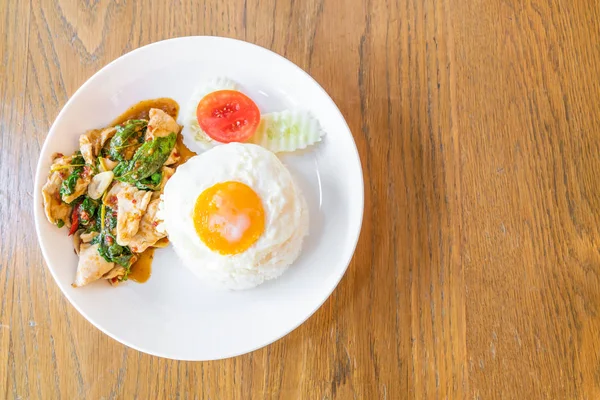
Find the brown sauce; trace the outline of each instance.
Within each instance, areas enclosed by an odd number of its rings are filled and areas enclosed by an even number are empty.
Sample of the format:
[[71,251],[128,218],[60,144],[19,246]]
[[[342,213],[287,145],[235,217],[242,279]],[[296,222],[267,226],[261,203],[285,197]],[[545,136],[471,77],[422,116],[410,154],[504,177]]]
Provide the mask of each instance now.
[[131,270],[127,278],[139,283],[144,283],[150,278],[152,270],[152,262],[154,255],[155,248],[150,247],[138,256],[138,260],[131,266]]
[[[162,110],[177,120],[179,109],[179,105],[175,100],[168,98],[160,98],[142,101],[132,106],[112,122],[112,126],[118,125],[130,119],[149,119],[149,111],[153,108],[157,108]],[[154,257],[155,248],[150,247],[138,256],[138,260],[131,266],[131,270],[128,276],[131,280],[140,283],[144,283],[150,278],[152,270],[152,261]],[[184,163],[190,158],[197,154],[187,148],[182,141],[182,136],[179,132],[177,139],[176,146],[181,156],[181,158],[177,165],[178,166]],[[165,238],[157,242],[157,246],[167,245],[169,239]]]
[[160,109],[176,119],[179,111],[179,105],[175,100],[168,98],[159,98],[157,99],[143,100],[131,107],[118,117],[112,122],[113,127],[131,119],[149,119],[149,112],[151,108],[155,108]]
[[184,163],[189,159],[192,157],[197,155],[198,154],[194,152],[187,148],[183,142],[183,138],[181,134],[177,136],[177,139],[176,146],[181,157],[180,161],[177,163],[177,167],[178,166]]

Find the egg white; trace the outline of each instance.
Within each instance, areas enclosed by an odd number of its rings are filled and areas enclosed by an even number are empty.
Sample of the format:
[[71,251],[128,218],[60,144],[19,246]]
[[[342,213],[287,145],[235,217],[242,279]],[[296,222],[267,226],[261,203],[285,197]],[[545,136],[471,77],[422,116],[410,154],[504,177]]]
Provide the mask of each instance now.
[[[243,289],[253,287],[267,280],[281,275],[300,253],[303,239],[308,230],[308,211],[305,200],[286,168],[273,153],[259,146],[251,144],[232,143],[216,147],[198,156],[193,157],[180,167],[167,183],[164,192],[160,215],[164,222],[164,226],[177,253],[189,269],[204,280],[232,289]],[[243,253],[232,255],[223,255],[208,248],[198,236],[194,226],[193,213],[196,200],[204,190],[220,182],[238,181],[252,188],[262,200],[265,216],[265,230],[257,241]]]

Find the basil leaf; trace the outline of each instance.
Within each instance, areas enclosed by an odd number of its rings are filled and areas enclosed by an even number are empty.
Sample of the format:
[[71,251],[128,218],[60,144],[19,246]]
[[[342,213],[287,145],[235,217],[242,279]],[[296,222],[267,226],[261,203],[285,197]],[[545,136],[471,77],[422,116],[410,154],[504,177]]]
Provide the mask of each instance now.
[[155,191],[159,189],[162,179],[162,173],[157,172],[148,177],[136,182],[135,181],[135,185],[138,189],[143,190]]
[[162,179],[162,173],[159,173],[157,172],[153,174],[150,177],[151,182],[155,185],[159,185],[161,183]]
[[147,127],[147,120],[129,120],[125,124],[117,126],[117,131],[111,140],[109,144],[108,154],[111,159],[119,161],[127,160],[132,153],[130,148],[138,145],[143,142],[144,134]]
[[99,208],[100,202],[99,200],[94,200],[86,196],[81,204],[80,213],[80,224],[84,225],[88,225],[94,218]]
[[[151,176],[157,172],[167,160],[176,143],[176,133],[171,133],[167,136],[154,138],[153,140],[145,142],[136,152],[132,159],[126,162],[122,161],[113,171],[117,179],[121,181],[133,184],[140,182],[149,177],[152,180]],[[143,186],[148,184],[142,182]],[[157,186],[152,182],[152,186]]]
[[116,243],[116,239],[111,233],[103,232],[94,238],[91,243],[94,244],[99,244],[98,251],[101,256],[108,262],[112,262],[122,266],[127,269],[130,267],[133,254],[128,246],[122,246]]
[[117,218],[114,211],[109,207],[106,207],[106,214],[105,219],[106,219],[105,223],[106,227],[107,228],[111,231],[112,231],[116,228],[117,224]]
[[75,190],[76,184],[82,170],[78,166],[62,183],[60,188],[59,193],[62,197],[67,196],[73,194]]
[[114,212],[111,208],[106,206],[105,213],[105,225],[103,228],[101,225],[101,206],[99,205],[97,209],[96,215],[94,219],[91,223],[86,226],[86,233],[108,231],[109,233],[113,232],[116,227],[117,223],[117,218],[113,214]]
[[60,197],[68,196],[74,193],[77,181],[79,178],[83,169],[82,165],[85,165],[85,161],[79,150],[73,156],[70,163],[72,165],[79,165],[76,167],[74,167],[70,175],[63,181],[59,190]]
[[76,151],[73,156],[73,157],[70,163],[75,165],[78,164],[85,164],[85,160],[80,151]]
[[100,234],[96,236],[90,241],[90,245],[99,244],[102,242],[102,234]]

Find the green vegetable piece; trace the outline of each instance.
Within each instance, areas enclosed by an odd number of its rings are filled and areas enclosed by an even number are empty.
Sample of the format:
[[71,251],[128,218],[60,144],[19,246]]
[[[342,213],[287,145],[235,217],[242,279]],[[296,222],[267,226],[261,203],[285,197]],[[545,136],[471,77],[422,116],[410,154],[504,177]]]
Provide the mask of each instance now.
[[91,242],[91,244],[98,244],[98,253],[108,262],[113,262],[129,270],[132,263],[132,259],[134,255],[128,246],[122,246],[118,244],[115,237],[112,233],[112,230],[116,227],[117,219],[113,214],[113,210],[110,208],[103,205],[97,208],[101,210],[104,209],[104,221],[105,226],[101,226],[101,216],[96,219],[95,229],[99,229],[100,233]]
[[111,159],[119,161],[126,160],[126,153],[125,149],[139,145],[143,140],[144,134],[147,127],[147,120],[130,120],[125,124],[117,127],[117,131],[109,143],[109,149],[108,154]]
[[296,110],[292,111],[286,110],[285,111],[269,113],[261,115],[261,121],[255,133],[249,141],[251,143],[257,144],[270,150],[275,153],[282,152],[289,152],[305,148],[320,141],[324,133],[319,121],[309,112]]
[[79,178],[83,169],[84,164],[85,166],[85,161],[80,152],[79,151],[74,154],[70,164],[75,166],[73,170],[69,176],[63,181],[59,190],[59,193],[62,197],[70,195],[74,193],[77,181]]
[[128,246],[121,246],[116,242],[116,238],[111,234],[107,232],[103,232],[94,238],[91,243],[99,245],[98,250],[99,254],[108,262],[113,262],[127,269],[130,269],[133,254]]
[[78,179],[80,175],[81,170],[80,172],[77,167],[62,183],[59,192],[61,196],[62,197],[67,196],[73,194],[76,186],[77,179]]
[[113,169],[113,173],[115,177],[119,177],[127,172],[127,170],[129,167],[129,162],[127,161],[122,161]]
[[150,179],[154,185],[157,185],[161,183],[162,179],[162,173],[157,173],[159,172],[152,174],[150,177]]
[[56,223],[56,225],[58,228],[62,228],[64,225],[64,221],[62,219],[58,219]]
[[[176,143],[176,133],[171,133],[167,136],[154,138],[153,140],[145,142],[136,152],[132,159],[127,162],[122,161],[113,171],[117,179],[123,182],[134,184],[142,181],[146,178],[150,178],[150,183],[155,186],[151,176],[157,172],[168,158]],[[146,186],[146,183],[141,184]]]
[[156,172],[150,176],[134,183],[136,187],[141,190],[147,190],[154,191],[159,190],[162,179],[162,173]]
[[99,200],[94,200],[86,196],[81,204],[80,215],[80,224],[87,225],[93,220],[96,213],[99,208],[100,202]]
[[116,214],[110,207],[106,207],[106,219],[105,224],[107,229],[108,228],[112,232],[115,228],[116,230],[117,222],[117,218],[115,214]]

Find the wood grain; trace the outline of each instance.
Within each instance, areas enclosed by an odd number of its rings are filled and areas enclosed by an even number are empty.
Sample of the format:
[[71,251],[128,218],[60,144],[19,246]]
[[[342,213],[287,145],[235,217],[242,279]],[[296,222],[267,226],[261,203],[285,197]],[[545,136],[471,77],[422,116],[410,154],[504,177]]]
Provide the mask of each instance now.
[[[48,0],[0,1],[0,371],[0,395],[4,398],[63,398],[334,399],[455,399],[596,399],[600,397],[600,159],[600,6],[596,1],[438,0],[238,0],[197,2],[189,0],[173,2]],[[45,267],[32,226],[32,193],[36,160],[50,125],[71,94],[98,69],[124,53],[153,41],[185,35],[218,35],[248,40],[284,55],[314,76],[335,100],[350,125],[362,159],[366,186],[365,220],[358,249],[343,281],[322,308],[299,328],[280,341],[247,355],[222,361],[195,363],[160,359],[128,349],[95,329],[67,302]]]

